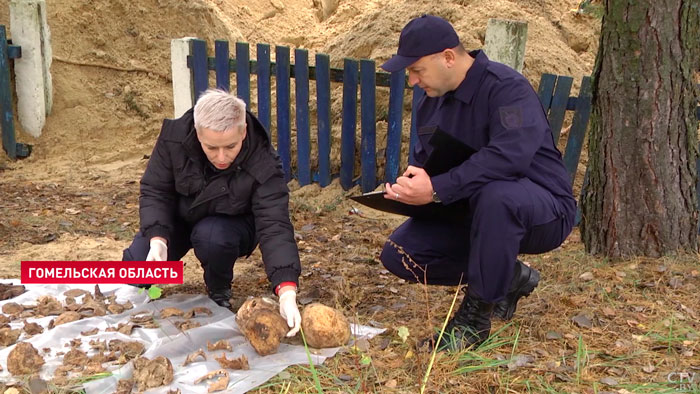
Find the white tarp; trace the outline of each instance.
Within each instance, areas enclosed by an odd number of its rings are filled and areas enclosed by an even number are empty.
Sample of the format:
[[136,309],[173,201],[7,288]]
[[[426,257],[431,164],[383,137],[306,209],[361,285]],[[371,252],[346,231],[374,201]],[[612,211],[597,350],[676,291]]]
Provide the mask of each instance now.
[[[195,385],[194,381],[203,375],[222,368],[215,359],[225,353],[229,360],[245,355],[251,369],[242,371],[229,370],[229,384],[227,390],[220,393],[243,393],[260,385],[293,364],[308,364],[308,357],[304,346],[281,344],[277,353],[262,357],[255,352],[239,330],[233,312],[217,305],[206,296],[183,294],[149,302],[145,292],[140,293],[137,288],[126,285],[100,285],[100,290],[105,296],[116,295],[118,304],[131,301],[135,307],[121,314],[92,317],[46,329],[49,323],[56,316],[25,319],[45,327],[44,333],[27,338],[24,330],[18,341],[30,342],[47,361],[40,371],[41,379],[50,380],[56,368],[62,364],[63,357],[56,352],[68,352],[70,341],[75,338],[82,338],[81,349],[91,356],[97,353],[89,347],[90,340],[106,341],[117,339],[142,342],[145,347],[144,357],[151,359],[163,355],[171,361],[174,371],[174,379],[170,386],[151,389],[145,393],[166,393],[170,390],[180,389],[182,393],[207,393],[207,387],[213,380],[205,381]],[[32,304],[42,295],[51,295],[65,304],[65,290],[80,288],[92,293],[95,285],[25,285],[27,292],[10,300],[0,301],[0,310],[5,303]],[[119,379],[132,377],[132,361],[120,367],[105,363],[113,376],[83,384],[87,394],[113,393]],[[198,315],[191,319],[200,323],[200,327],[181,331],[173,324],[184,319],[175,317],[160,319],[160,311],[167,307],[175,307],[186,312],[195,307],[207,307],[214,313],[210,316]],[[139,312],[153,313],[159,328],[135,328],[130,336],[115,332],[106,332],[106,328],[129,322],[130,316]],[[353,338],[371,338],[384,330],[364,326],[352,325]],[[13,381],[7,369],[7,357],[14,345],[0,349],[0,365],[4,366],[0,374],[0,381],[9,382]],[[334,355],[340,347],[312,351],[311,357],[314,364],[323,363],[325,359]],[[220,339],[228,340],[232,346],[232,351],[207,351],[207,342],[214,343]],[[198,356],[195,362],[183,367],[186,356],[201,349],[207,354],[207,361]],[[100,329],[96,335],[84,336],[79,333],[95,328]],[[15,329],[23,327],[25,321],[13,321],[10,325]],[[44,353],[43,348],[51,348],[50,353]]]

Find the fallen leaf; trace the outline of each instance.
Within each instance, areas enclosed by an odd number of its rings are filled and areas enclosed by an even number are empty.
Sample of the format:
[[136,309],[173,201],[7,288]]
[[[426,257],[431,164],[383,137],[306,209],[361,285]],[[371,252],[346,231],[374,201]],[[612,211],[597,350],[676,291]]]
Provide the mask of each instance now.
[[606,307],[602,308],[602,313],[607,317],[614,317],[616,314],[615,310],[609,307]]
[[507,366],[510,371],[512,371],[516,369],[524,367],[531,366],[534,361],[534,357],[529,355],[517,355]]
[[562,337],[563,336],[559,333],[554,331],[548,331],[546,334],[546,339],[552,340],[561,339]]
[[613,367],[609,367],[611,368],[607,368],[607,370],[608,372],[617,376],[621,376],[625,373],[624,372],[622,369]]
[[397,386],[397,380],[395,379],[389,379],[385,384],[386,387],[389,388],[396,388]]
[[370,345],[369,341],[365,338],[360,338],[360,339],[355,340],[354,347],[361,352],[365,352],[369,350],[370,346]]
[[657,369],[652,365],[648,365],[643,367],[642,366],[642,370],[646,373],[652,373]]
[[583,313],[572,318],[573,322],[580,327],[585,328],[589,328],[589,330],[592,326],[592,322],[591,319],[584,315]]
[[586,281],[589,281],[594,279],[594,276],[592,272],[585,272],[579,276],[579,279]]
[[669,281],[669,285],[672,289],[676,289],[682,286],[683,284],[683,279],[680,277],[676,277],[678,276],[671,278]]
[[626,320],[627,325],[633,328],[637,327],[640,323],[635,320],[631,319],[627,319],[629,320]]
[[397,333],[400,338],[401,338],[404,344],[409,336],[409,329],[405,326],[400,326],[399,328],[398,326]]
[[615,379],[611,377],[605,377],[600,379],[600,382],[606,385],[610,386],[614,386],[618,384],[618,381]]

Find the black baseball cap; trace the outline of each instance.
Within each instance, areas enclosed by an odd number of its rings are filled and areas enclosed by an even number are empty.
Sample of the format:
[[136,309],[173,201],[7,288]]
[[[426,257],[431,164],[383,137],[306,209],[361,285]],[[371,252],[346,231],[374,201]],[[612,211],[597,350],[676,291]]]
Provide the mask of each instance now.
[[424,56],[440,52],[448,48],[455,48],[459,43],[459,37],[450,23],[444,19],[433,15],[423,15],[410,21],[402,30],[400,36],[397,54],[380,66],[385,70],[391,72],[397,71],[406,68]]

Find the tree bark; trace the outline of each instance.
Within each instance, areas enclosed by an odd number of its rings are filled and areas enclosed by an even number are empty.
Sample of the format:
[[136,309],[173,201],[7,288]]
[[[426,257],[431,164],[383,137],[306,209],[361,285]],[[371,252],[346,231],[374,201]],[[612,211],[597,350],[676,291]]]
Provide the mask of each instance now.
[[695,251],[698,245],[698,203],[695,187],[697,178],[696,161],[698,153],[698,123],[694,114],[698,96],[693,77],[700,64],[700,2],[696,0],[606,0],[599,49],[593,76],[593,107],[589,132],[589,182],[582,200],[582,238],[588,252],[615,258],[623,258],[638,255],[656,257],[682,250]]

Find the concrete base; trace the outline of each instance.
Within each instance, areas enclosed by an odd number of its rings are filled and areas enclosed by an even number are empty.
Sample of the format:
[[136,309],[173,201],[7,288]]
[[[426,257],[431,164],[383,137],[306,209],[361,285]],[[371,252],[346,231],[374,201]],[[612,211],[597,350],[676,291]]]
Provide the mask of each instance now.
[[174,109],[174,118],[178,118],[181,116],[194,105],[193,88],[193,84],[191,71],[187,66],[187,56],[191,54],[191,40],[196,39],[193,37],[186,37],[179,39],[173,39],[171,42],[171,63],[173,91]]
[[527,39],[527,22],[495,19],[489,19],[486,30],[484,50],[490,60],[496,61],[508,65],[521,73],[524,65],[525,47]]
[[52,106],[52,81],[50,71],[52,57],[50,41],[50,34],[46,17],[46,6],[44,0],[10,0],[10,28],[13,44],[21,47],[22,56],[14,61],[15,80],[17,99],[17,112],[19,121],[24,131],[35,137],[40,136],[48,114],[50,114]]

